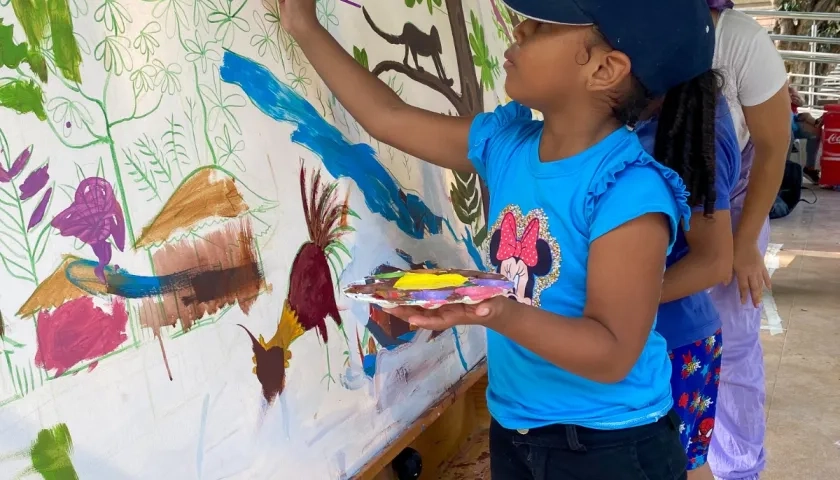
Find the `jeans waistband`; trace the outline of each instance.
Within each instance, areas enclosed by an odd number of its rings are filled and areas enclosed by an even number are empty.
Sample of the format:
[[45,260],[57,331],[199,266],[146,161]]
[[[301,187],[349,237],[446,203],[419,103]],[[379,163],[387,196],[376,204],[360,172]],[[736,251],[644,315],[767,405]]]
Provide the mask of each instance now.
[[669,413],[653,423],[629,428],[613,430],[598,430],[575,425],[561,424],[554,424],[537,428],[524,430],[509,430],[516,443],[559,447],[558,443],[565,444],[572,450],[584,450],[588,447],[606,447],[636,442],[662,434],[663,430],[668,429],[678,431],[680,420],[673,408]]

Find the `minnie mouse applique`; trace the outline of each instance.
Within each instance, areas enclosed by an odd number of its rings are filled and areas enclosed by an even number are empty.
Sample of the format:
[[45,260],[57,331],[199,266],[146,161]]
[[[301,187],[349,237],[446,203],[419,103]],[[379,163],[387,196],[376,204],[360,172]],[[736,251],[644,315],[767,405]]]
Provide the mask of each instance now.
[[496,272],[502,274],[515,284],[511,298],[527,305],[539,306],[539,296],[542,291],[555,282],[559,273],[560,251],[558,244],[549,234],[547,218],[541,209],[534,210],[523,216],[517,207],[511,205],[500,213],[499,219],[492,228],[489,251],[489,263],[495,267]]

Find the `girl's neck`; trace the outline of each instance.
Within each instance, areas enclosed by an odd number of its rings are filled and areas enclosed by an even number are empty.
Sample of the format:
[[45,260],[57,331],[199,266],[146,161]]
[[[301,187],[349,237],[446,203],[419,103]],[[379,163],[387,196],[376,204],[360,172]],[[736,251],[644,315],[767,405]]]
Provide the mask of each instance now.
[[573,115],[544,112],[544,124],[539,149],[539,154],[541,162],[548,162],[566,159],[578,154],[598,143],[612,133],[622,125],[612,116],[595,115],[600,112],[593,110],[580,110]]

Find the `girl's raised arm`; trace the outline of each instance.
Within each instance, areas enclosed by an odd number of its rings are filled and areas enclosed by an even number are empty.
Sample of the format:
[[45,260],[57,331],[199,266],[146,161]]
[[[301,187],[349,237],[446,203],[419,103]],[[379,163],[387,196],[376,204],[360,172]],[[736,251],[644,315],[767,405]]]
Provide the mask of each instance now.
[[319,75],[340,102],[371,136],[418,158],[442,167],[462,172],[475,172],[474,167],[467,157],[469,131],[473,118],[451,116],[435,113],[408,105],[388,86],[356,62],[317,20],[315,13],[315,0],[278,0],[282,26],[293,36]]

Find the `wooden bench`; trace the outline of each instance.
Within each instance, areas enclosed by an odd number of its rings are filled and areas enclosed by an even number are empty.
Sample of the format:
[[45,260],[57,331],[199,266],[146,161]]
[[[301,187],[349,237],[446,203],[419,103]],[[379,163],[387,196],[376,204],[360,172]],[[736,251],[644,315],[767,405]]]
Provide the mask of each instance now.
[[[392,466],[393,460],[408,447],[418,452],[422,460],[421,480],[467,479],[472,480],[489,479],[489,464],[486,460],[487,442],[487,435],[490,419],[486,404],[487,368],[486,361],[481,361],[419,418],[398,438],[391,443],[377,456],[370,461],[352,478],[356,480],[398,480]],[[479,472],[486,468],[488,473]]]

